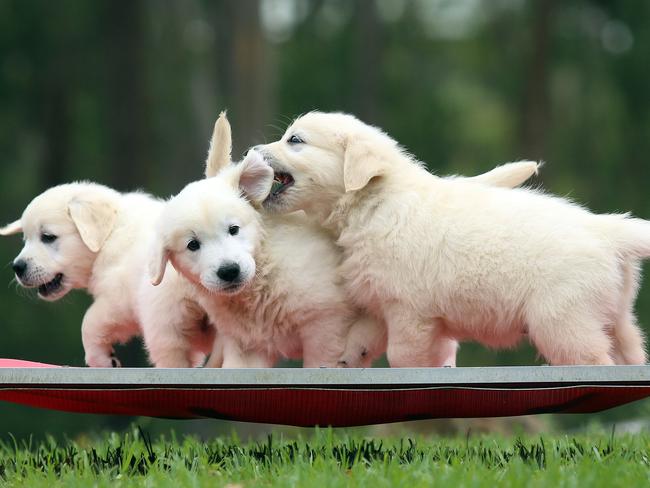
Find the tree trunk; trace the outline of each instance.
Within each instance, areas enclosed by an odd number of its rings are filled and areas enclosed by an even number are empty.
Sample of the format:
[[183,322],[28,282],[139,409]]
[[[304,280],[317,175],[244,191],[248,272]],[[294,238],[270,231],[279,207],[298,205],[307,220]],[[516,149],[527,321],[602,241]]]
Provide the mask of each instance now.
[[[54,72],[45,89],[45,97],[43,118],[45,139],[44,164],[41,174],[42,180],[40,188],[45,189],[65,182],[67,178],[67,170],[69,163],[69,134],[70,130],[69,111],[69,93],[61,77]],[[55,63],[58,70],[63,69],[61,64]]]
[[108,56],[109,96],[108,119],[113,170],[110,174],[109,184],[119,190],[125,190],[145,186],[148,180],[147,121],[147,106],[145,92],[143,25],[143,12],[144,6],[142,0],[109,0],[106,4],[106,24],[108,28]]
[[354,58],[355,74],[354,78],[355,98],[352,105],[357,115],[365,122],[373,124],[379,124],[378,103],[381,67],[382,34],[375,0],[357,0],[355,15],[355,54]]
[[220,57],[219,76],[223,99],[229,112],[229,117],[233,130],[233,159],[239,159],[247,148],[256,143],[262,142],[262,127],[268,122],[271,109],[271,88],[273,84],[271,54],[263,34],[260,20],[258,0],[245,0],[234,2],[227,2],[221,5],[218,15]]
[[546,139],[548,134],[549,114],[548,69],[550,28],[554,9],[554,0],[538,0],[534,5],[534,19],[532,45],[532,53],[527,70],[525,95],[522,113],[523,117],[522,130],[522,156],[531,159],[543,160],[546,155]]

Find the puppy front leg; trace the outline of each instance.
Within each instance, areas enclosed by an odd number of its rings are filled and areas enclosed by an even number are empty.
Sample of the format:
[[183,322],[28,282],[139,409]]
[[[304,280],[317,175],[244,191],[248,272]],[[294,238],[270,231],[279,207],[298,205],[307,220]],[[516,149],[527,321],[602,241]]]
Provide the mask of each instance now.
[[367,368],[372,366],[373,361],[380,357],[386,350],[386,328],[382,321],[363,315],[353,322],[348,332],[344,354],[339,358],[338,366],[352,368]]
[[167,296],[162,296],[158,299],[151,300],[141,308],[139,317],[141,324],[145,346],[148,352],[150,362],[157,368],[187,368],[193,366],[195,360],[190,339],[191,332],[196,321],[190,310],[184,304],[172,299],[164,300]]
[[245,351],[234,338],[229,336],[220,334],[219,336],[222,340],[221,346],[223,351],[223,359],[222,368],[269,368],[274,366],[275,359],[264,353],[259,351]]
[[346,346],[346,342],[350,329],[350,319],[344,314],[334,314],[319,320],[315,321],[301,329],[301,334],[303,354],[303,367],[307,368],[330,367],[341,367],[339,362],[344,354]]
[[457,347],[457,342],[444,334],[444,324],[438,319],[424,320],[406,307],[395,304],[384,309],[385,318],[388,332],[387,357],[390,367],[440,367],[453,360],[455,366],[455,354]]
[[222,336],[216,331],[213,344],[212,353],[211,351],[210,356],[205,366],[207,368],[219,368],[223,367],[224,359],[224,340]]
[[110,321],[111,314],[109,305],[99,302],[94,302],[85,313],[82,323],[81,333],[85,356],[85,362],[90,367],[119,367],[120,363],[114,355],[113,344],[115,340],[115,331],[118,326]]

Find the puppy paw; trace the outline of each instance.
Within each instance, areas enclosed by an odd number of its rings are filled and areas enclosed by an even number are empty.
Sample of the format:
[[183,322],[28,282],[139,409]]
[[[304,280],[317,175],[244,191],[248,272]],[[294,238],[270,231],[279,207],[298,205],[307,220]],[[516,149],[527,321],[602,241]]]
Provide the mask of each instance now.
[[121,367],[121,363],[113,353],[110,357],[111,361],[111,367],[116,368],[117,368]]
[[90,354],[86,356],[85,361],[88,367],[103,368],[108,368],[119,367],[120,363],[114,355],[98,354]]

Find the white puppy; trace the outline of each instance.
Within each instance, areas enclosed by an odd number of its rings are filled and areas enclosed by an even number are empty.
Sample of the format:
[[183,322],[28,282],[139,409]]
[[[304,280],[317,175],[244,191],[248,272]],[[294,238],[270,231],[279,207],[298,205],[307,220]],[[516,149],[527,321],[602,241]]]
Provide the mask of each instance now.
[[[367,317],[360,319],[354,323],[348,335],[345,351],[339,362],[350,367],[370,367],[374,361],[386,352],[386,328],[381,319],[373,320]],[[521,161],[501,165],[486,173],[472,177],[463,177],[467,180],[492,186],[512,188],[520,185],[537,173],[539,167],[537,163],[528,161]],[[441,361],[442,365],[449,366],[456,366],[456,360],[457,344],[449,343],[449,355]],[[462,178],[459,176],[451,176],[450,178]]]
[[[20,285],[31,288],[36,287],[41,298],[51,301],[57,300],[73,289],[87,289],[94,298],[94,302],[85,314],[82,325],[82,339],[88,366],[101,367],[119,366],[113,354],[113,344],[125,342],[140,333],[140,314],[153,321],[178,320],[195,326],[195,332],[191,336],[196,343],[194,349],[209,353],[213,348],[214,334],[204,326],[205,314],[197,305],[186,298],[184,280],[171,276],[166,286],[149,295],[147,302],[139,305],[137,298],[143,279],[150,289],[155,290],[147,281],[146,264],[153,223],[164,203],[142,193],[122,194],[99,184],[82,182],[56,186],[36,197],[26,208],[20,220],[0,229],[0,236],[23,232],[26,245],[12,264]],[[192,359],[193,363],[201,362],[196,355]]]
[[[257,210],[238,193],[254,202],[267,196],[272,173],[269,167],[259,167],[261,161],[251,154],[239,167],[230,165],[231,131],[224,113],[216,122],[206,166],[206,177],[216,179],[191,184],[169,203],[160,221],[161,246],[153,253],[154,283],[159,282],[161,267],[168,257],[189,280],[196,284],[197,296],[206,295],[201,305],[210,311],[222,332],[220,339],[226,367],[271,366],[280,356],[304,359],[304,366],[337,365],[352,367],[367,366],[386,350],[385,328],[373,319],[361,315],[350,307],[341,291],[336,273],[340,260],[340,252],[326,235],[301,213],[283,217],[258,215]],[[536,163],[513,163],[476,177],[477,181],[497,185],[518,185],[537,171]],[[151,321],[152,328],[144,330],[145,344],[152,350],[151,337],[157,337],[161,351],[182,345],[182,335],[172,327]],[[219,263],[230,263],[232,276],[219,276]],[[237,234],[231,236],[228,222],[252,222],[249,226],[238,225]],[[238,292],[248,280],[252,285],[235,299],[230,295],[232,286]],[[206,233],[202,239],[191,239],[200,229]],[[342,336],[346,339],[344,353],[340,356]],[[455,349],[447,362],[455,365]],[[348,327],[351,317],[355,317],[351,331]],[[252,277],[254,268],[258,268],[258,277]],[[222,232],[210,232],[211,228],[220,228]],[[193,217],[203,213],[201,220]],[[259,274],[260,265],[265,272]]]
[[385,320],[388,328],[387,356],[391,366],[440,366],[459,340],[475,340],[492,347],[512,347],[526,335],[550,364],[642,364],[646,359],[643,342],[632,308],[638,287],[639,260],[650,255],[650,224],[624,215],[595,215],[575,204],[531,190],[495,188],[462,179],[443,179],[430,174],[387,135],[349,115],[314,112],[295,120],[281,140],[260,148],[274,169],[278,184],[263,205],[281,213],[301,209],[314,216],[337,236],[345,258],[341,269],[349,291],[358,304]]
[[[150,271],[154,285],[163,281],[168,261],[194,286],[198,300],[216,326],[223,344],[223,367],[271,367],[280,357],[303,358],[304,367],[336,366],[344,350],[346,337],[356,312],[348,303],[337,273],[341,255],[325,231],[305,218],[304,214],[264,217],[255,205],[269,195],[274,173],[258,153],[252,152],[240,163],[230,165],[229,125],[222,115],[216,124],[205,174],[211,177],[190,184],[166,204],[157,226],[158,238],[152,252]],[[158,329],[158,336],[179,336],[173,329],[165,329],[163,323]]]

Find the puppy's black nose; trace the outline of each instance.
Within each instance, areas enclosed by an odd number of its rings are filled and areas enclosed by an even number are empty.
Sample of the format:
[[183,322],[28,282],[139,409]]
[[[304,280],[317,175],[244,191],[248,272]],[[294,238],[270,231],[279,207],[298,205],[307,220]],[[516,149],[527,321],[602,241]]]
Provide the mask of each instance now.
[[27,263],[23,260],[18,260],[13,262],[12,267],[13,271],[15,272],[16,276],[20,278],[24,275],[27,268]]
[[231,282],[236,281],[240,274],[240,266],[236,263],[229,263],[221,266],[217,271],[217,276],[224,281]]

